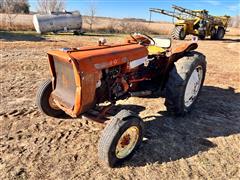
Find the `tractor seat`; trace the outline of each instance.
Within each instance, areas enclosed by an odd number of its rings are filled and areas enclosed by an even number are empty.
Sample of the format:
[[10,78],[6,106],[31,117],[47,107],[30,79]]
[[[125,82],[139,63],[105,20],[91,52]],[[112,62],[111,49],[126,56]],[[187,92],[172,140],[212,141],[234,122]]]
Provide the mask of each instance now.
[[160,54],[166,51],[166,49],[164,49],[164,48],[153,45],[151,45],[147,47],[148,51],[148,54],[151,55],[155,55]]
[[149,45],[148,48],[148,54],[151,55],[158,55],[163,53],[164,51],[165,53],[167,49],[171,47],[171,40],[169,39],[165,39],[158,37],[153,38],[154,42],[155,40],[155,45]]

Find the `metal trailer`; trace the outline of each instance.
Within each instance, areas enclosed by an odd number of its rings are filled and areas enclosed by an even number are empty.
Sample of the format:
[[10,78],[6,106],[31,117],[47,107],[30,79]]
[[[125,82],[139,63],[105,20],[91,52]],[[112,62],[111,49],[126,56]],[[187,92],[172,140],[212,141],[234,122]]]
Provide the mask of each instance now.
[[82,17],[79,11],[74,11],[72,12],[53,12],[49,14],[43,14],[45,15],[38,14],[34,15],[33,18],[33,22],[35,29],[38,32],[36,33],[42,34],[50,32],[55,32],[53,33],[61,32],[65,32],[72,31],[76,34],[77,34],[81,33],[82,27]]

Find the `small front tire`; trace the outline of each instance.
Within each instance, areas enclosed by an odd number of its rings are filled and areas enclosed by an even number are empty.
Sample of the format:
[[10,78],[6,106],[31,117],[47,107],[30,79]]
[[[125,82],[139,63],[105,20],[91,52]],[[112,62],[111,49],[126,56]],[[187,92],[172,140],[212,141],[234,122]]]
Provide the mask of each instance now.
[[53,98],[51,97],[52,89],[52,81],[49,79],[42,83],[37,92],[36,99],[36,104],[40,111],[45,114],[52,117],[58,117],[64,114],[64,112],[60,109],[57,106],[54,102]]
[[100,138],[98,146],[98,151],[99,159],[109,166],[109,167],[113,167],[127,159],[131,157],[136,149],[137,149],[142,141],[143,137],[143,131],[144,127],[142,119],[141,119],[136,115],[131,112],[126,110],[122,110],[110,121],[104,130],[101,137]]

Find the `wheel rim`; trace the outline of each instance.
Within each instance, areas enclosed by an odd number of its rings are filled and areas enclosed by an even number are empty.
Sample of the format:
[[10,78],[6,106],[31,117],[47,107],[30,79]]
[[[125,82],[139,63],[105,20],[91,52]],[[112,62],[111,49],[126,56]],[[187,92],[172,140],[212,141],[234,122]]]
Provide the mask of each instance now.
[[192,105],[196,98],[198,94],[201,87],[203,76],[203,70],[202,66],[197,66],[192,73],[187,83],[184,96],[184,103],[186,107],[188,107]]
[[132,152],[136,145],[138,141],[139,137],[139,128],[137,126],[133,126],[129,128],[121,135],[121,136],[117,144],[115,152],[117,158],[122,159],[126,157]]
[[48,99],[50,107],[53,109],[58,110],[60,109],[56,104],[54,101],[53,97],[50,95],[49,99]]

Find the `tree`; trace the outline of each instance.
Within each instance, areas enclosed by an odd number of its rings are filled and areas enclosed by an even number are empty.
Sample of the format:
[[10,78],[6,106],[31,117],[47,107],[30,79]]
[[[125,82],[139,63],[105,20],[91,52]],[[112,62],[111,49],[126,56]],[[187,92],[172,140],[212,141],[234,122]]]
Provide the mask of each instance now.
[[13,13],[17,14],[18,13],[22,13],[29,14],[30,11],[29,10],[30,4],[29,6],[28,0],[0,0],[0,12],[3,13],[13,14]]
[[13,26],[13,22],[15,18],[16,18],[19,13],[22,13],[29,14],[30,11],[29,10],[30,4],[29,6],[28,0],[0,0],[0,13],[5,13],[6,15],[5,23],[8,29],[11,29]]
[[85,22],[89,25],[90,31],[92,31],[92,27],[93,25],[96,21],[96,16],[95,18],[96,14],[96,6],[93,4],[92,3],[89,7],[87,17],[86,15],[86,19]]
[[46,14],[50,12],[59,12],[64,10],[65,6],[65,0],[38,0],[38,12]]
[[6,22],[8,29],[12,28],[14,19],[16,18],[19,13],[29,13],[29,5],[27,0],[1,0],[0,3],[0,12],[6,14]]
[[2,13],[3,5],[3,0],[0,0],[0,10]]
[[20,13],[29,14],[30,12],[30,8],[29,10],[30,6],[28,2],[28,0],[19,0],[17,1],[19,2],[15,3],[14,12],[16,13]]
[[7,20],[6,24],[7,22],[8,29],[12,28],[14,19],[17,17],[17,14],[12,14],[16,12],[14,12],[15,6],[15,1],[13,0],[3,0],[3,12],[6,13]]

